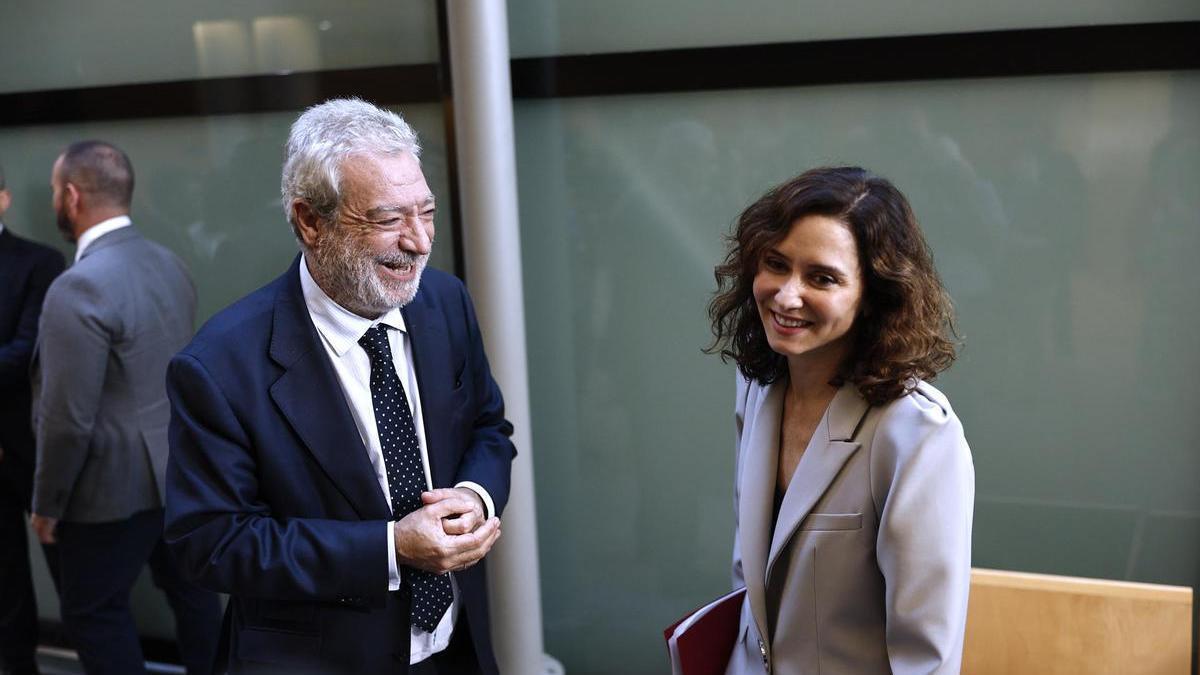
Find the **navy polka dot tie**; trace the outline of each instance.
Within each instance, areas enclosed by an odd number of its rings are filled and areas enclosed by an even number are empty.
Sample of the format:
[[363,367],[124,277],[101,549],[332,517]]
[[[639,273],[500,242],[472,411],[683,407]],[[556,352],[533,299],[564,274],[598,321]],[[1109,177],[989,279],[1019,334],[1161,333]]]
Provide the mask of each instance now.
[[[370,384],[378,437],[384,459],[394,519],[398,520],[421,507],[420,495],[426,488],[424,469],[414,422],[403,387],[394,367],[386,327],[376,324],[358,341],[369,357],[371,368]],[[410,586],[412,599],[411,622],[427,632],[433,631],[451,604],[453,596],[449,575],[441,575],[406,567],[402,576]]]

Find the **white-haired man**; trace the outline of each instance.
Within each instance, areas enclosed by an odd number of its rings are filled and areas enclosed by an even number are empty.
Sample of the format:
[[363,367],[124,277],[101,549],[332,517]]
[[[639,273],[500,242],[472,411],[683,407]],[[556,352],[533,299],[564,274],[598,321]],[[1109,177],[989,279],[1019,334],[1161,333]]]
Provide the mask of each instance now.
[[491,376],[470,299],[457,278],[425,267],[434,237],[434,200],[420,168],[417,136],[399,115],[351,98],[313,106],[295,121],[286,147],[282,186],[284,210],[303,251],[281,277],[217,314],[173,361],[167,377],[172,409],[166,536],[191,576],[207,587],[230,594],[223,654],[230,672],[497,673],[491,646],[483,559],[500,534],[498,515],[507,500],[513,447],[499,389]]

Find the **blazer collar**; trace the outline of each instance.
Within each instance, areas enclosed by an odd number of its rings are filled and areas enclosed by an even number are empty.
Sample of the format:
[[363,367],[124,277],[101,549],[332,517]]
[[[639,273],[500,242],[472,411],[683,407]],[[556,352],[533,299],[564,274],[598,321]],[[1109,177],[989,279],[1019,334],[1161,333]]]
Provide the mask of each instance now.
[[97,251],[129,240],[140,236],[128,216],[119,216],[95,225],[89,232],[103,232],[92,239],[86,231],[80,242],[77,242],[76,262],[93,254]]
[[[869,406],[853,385],[847,384],[841,387],[832,399],[800,460],[783,499],[767,559],[764,587],[770,583],[774,565],[801,523],[834,480],[847,460],[860,446],[853,438]],[[775,453],[771,453],[771,462],[777,463],[778,431],[776,431]]]
[[271,397],[309,451],[362,519],[390,519],[389,509],[339,383],[307,311],[300,284],[298,255],[284,277],[275,301],[269,355],[285,371],[270,388]]

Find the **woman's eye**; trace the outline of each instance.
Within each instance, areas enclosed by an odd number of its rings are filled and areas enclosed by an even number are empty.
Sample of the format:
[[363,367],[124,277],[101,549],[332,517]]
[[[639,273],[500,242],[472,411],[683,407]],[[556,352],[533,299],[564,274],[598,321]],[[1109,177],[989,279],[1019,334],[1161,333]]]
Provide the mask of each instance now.
[[816,275],[813,280],[815,285],[822,287],[830,286],[836,283],[835,279],[828,275]]
[[787,264],[777,258],[767,258],[764,262],[764,267],[771,271],[776,272],[787,271]]

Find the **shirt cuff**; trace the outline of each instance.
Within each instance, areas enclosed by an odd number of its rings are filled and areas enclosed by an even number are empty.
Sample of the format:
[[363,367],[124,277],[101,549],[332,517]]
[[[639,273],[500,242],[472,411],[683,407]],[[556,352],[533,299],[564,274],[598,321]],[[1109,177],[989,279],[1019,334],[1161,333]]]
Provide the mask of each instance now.
[[456,484],[455,487],[461,487],[469,489],[477,494],[483,500],[485,507],[485,518],[492,518],[495,514],[495,510],[494,503],[487,490],[479,484],[469,481],[463,481]]
[[389,580],[389,591],[396,591],[400,589],[401,585],[401,578],[399,568],[397,564],[396,557],[394,523],[393,521],[387,521],[387,528]]

